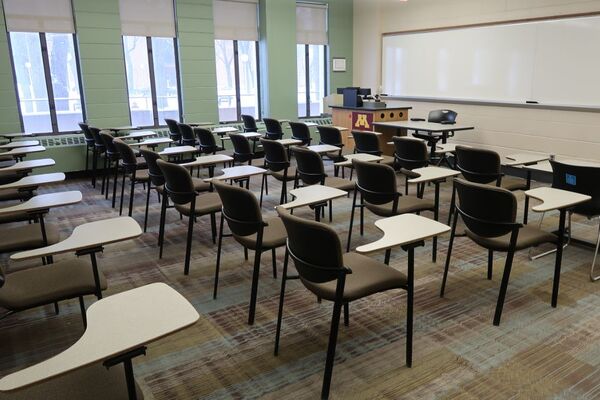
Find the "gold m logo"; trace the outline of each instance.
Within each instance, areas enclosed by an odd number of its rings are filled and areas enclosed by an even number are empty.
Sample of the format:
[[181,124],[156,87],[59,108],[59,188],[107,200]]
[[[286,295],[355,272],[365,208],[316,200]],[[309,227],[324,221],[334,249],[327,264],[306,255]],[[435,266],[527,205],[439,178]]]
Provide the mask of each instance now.
[[370,126],[368,121],[367,114],[358,114],[356,120],[355,124],[355,128],[361,128],[370,129]]

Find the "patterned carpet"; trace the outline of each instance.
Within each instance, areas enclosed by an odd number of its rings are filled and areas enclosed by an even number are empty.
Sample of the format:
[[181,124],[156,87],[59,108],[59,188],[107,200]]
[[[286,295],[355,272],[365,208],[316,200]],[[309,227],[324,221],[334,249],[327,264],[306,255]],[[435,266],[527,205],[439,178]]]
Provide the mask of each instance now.
[[[493,327],[492,319],[504,262],[503,254],[496,254],[493,281],[486,280],[487,252],[463,237],[456,240],[445,299],[438,296],[449,234],[440,239],[438,263],[431,263],[431,241],[416,251],[414,352],[412,369],[405,366],[405,292],[392,291],[351,303],[350,327],[341,326],[332,383],[332,399],[415,399],[600,398],[600,285],[589,282],[588,271],[593,251],[572,245],[565,250],[558,308],[549,307],[554,256],[529,261],[526,250],[516,255],[501,326]],[[332,308],[329,302],[318,303],[297,280],[288,284],[279,358],[272,356],[280,281],[272,278],[270,253],[264,254],[260,279],[256,321],[253,327],[246,324],[250,289],[252,261],[244,261],[242,248],[231,239],[225,239],[218,300],[211,299],[216,249],[211,241],[209,218],[201,218],[195,227],[190,276],[182,274],[186,225],[173,210],[169,212],[164,258],[159,260],[156,244],[159,207],[153,194],[148,232],[136,240],[108,246],[98,261],[109,282],[108,295],[153,282],[166,282],[184,295],[202,315],[194,326],[149,345],[147,356],[135,360],[135,376],[148,399],[319,399]],[[0,376],[43,360],[71,345],[83,332],[77,301],[63,302],[58,316],[50,305],[19,313],[0,321]],[[79,224],[118,215],[86,178],[46,188],[39,191],[80,190],[85,194],[83,204],[53,210],[46,220],[59,225],[64,238]],[[351,199],[345,198],[334,201],[334,226],[345,244]],[[355,229],[353,248],[381,236],[373,224],[376,217],[366,211],[366,231],[362,238]],[[575,217],[573,228],[575,236],[594,241],[597,224]],[[279,196],[279,185],[271,181],[271,191],[262,208],[270,215]],[[406,253],[398,249],[392,253],[391,265],[403,271],[406,267]],[[442,188],[441,221],[446,221],[450,193],[448,184]],[[32,265],[36,262],[9,262],[5,254],[0,260],[9,272]],[[143,223],[143,189],[138,188],[134,218]],[[550,230],[557,226],[556,214],[545,217],[543,227]],[[254,177],[250,189],[259,190],[261,181]],[[312,219],[312,211],[305,209],[296,213]],[[278,267],[281,272],[283,250],[278,251]],[[426,196],[433,197],[433,187],[426,189]],[[532,212],[531,219],[536,223],[540,216]],[[523,193],[517,195],[522,209]]]

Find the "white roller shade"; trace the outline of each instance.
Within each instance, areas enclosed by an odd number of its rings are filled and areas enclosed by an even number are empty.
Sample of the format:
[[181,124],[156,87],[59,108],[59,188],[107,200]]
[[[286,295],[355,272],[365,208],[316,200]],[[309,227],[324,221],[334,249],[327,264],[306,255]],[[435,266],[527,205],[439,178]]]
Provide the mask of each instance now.
[[214,0],[213,5],[214,29],[215,39],[220,40],[235,40],[258,41],[258,0]]
[[296,21],[297,31],[297,43],[301,44],[328,45],[327,22],[327,6],[325,5],[304,3],[297,3],[296,10],[297,17]]
[[120,0],[120,14],[122,35],[127,36],[173,37],[176,37],[175,26],[175,17],[174,13],[173,0]]
[[63,33],[74,33],[74,27],[71,0],[3,0],[7,31],[12,32],[40,32]]

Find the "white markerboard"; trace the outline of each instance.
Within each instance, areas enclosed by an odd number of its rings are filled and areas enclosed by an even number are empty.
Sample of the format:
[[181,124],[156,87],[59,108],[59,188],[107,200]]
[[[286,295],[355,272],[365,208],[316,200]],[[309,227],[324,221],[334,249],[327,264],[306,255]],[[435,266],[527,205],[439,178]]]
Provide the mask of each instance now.
[[382,78],[383,92],[392,96],[517,103],[536,101],[542,104],[577,107],[600,107],[600,16],[593,16],[455,29],[426,32],[387,35],[383,37],[382,60]]

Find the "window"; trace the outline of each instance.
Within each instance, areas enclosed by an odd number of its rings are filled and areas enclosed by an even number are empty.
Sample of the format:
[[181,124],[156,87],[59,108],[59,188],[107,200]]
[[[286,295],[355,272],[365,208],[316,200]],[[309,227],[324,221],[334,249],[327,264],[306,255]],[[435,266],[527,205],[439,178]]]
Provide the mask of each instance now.
[[4,0],[4,8],[18,98],[20,114],[24,131],[34,133],[50,133],[79,131],[78,123],[85,119],[81,98],[80,76],[70,1],[66,0],[55,1],[50,5],[42,0]]
[[257,59],[258,61],[258,47],[256,41],[220,40],[215,40],[215,47],[217,74],[218,108],[220,122],[240,121],[242,114],[252,115],[256,118],[260,118]]
[[320,116],[323,111],[323,99],[325,96],[327,84],[326,79],[326,46],[320,45],[297,45],[298,96],[298,113],[299,117],[303,117]]
[[328,42],[327,23],[327,6],[313,3],[297,3],[296,11],[297,41],[297,70],[298,92],[298,117],[320,116],[323,111],[323,99],[326,95],[327,85],[327,46]]
[[177,67],[175,55],[175,44],[173,38],[167,38],[132,36],[124,36],[123,40],[131,121],[132,125],[139,126],[156,126],[163,125],[165,118],[180,120],[179,96],[177,74]]
[[126,68],[131,124],[137,126],[156,126],[165,125],[164,118],[180,120],[180,103],[176,44],[173,0],[119,0],[125,64]]
[[229,0],[215,0],[213,6],[215,31],[215,51],[219,118],[220,122],[240,121],[242,114],[252,115],[256,118],[260,118],[258,67],[258,6],[256,0],[233,1]]

